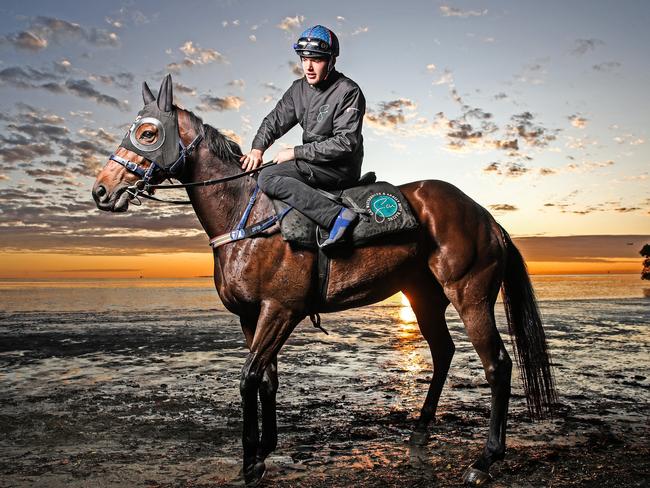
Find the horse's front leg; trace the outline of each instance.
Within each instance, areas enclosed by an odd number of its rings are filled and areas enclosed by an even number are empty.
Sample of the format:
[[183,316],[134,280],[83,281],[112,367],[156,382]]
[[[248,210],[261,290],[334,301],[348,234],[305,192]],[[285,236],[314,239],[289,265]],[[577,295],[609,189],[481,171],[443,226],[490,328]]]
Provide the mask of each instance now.
[[[266,384],[262,393],[260,390],[265,372],[273,365],[279,351],[295,327],[302,318],[298,313],[286,308],[273,299],[262,303],[261,311],[248,356],[242,370],[240,389],[242,398],[243,418],[243,434],[242,439],[244,452],[243,469],[245,482],[247,487],[259,486],[265,471],[264,459],[268,454],[268,448],[276,443],[275,408],[275,392],[272,397],[274,401],[270,402]],[[264,435],[260,444],[257,408],[257,399],[259,393],[266,407],[274,406],[268,413],[264,411],[265,427],[270,429],[268,434]]]
[[276,395],[278,388],[277,363],[277,358],[275,358],[269,366],[268,366],[263,375],[259,390],[259,396],[261,404],[262,418],[262,431],[260,445],[257,456],[257,461],[263,461],[275,450],[277,443],[277,426],[276,403]]

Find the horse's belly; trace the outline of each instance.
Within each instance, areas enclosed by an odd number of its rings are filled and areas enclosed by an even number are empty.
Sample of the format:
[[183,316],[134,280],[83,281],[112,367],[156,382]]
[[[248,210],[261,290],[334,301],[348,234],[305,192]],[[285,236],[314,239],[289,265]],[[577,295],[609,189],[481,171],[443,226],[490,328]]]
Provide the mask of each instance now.
[[366,247],[358,249],[348,257],[339,257],[331,260],[327,292],[327,297],[321,308],[323,312],[341,310],[377,302],[389,297],[402,289],[406,281],[411,274],[415,265],[418,248],[416,243]]

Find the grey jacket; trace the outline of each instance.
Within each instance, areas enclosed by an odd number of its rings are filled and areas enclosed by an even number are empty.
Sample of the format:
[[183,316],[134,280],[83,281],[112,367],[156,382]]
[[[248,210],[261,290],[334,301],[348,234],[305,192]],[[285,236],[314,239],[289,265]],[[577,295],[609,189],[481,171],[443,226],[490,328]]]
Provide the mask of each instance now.
[[303,78],[296,80],[286,92],[276,106],[264,119],[252,143],[252,148],[264,151],[299,122],[303,129],[302,144],[294,148],[296,159],[315,164],[327,164],[346,165],[351,174],[360,175],[363,152],[362,124],[365,111],[365,99],[358,85],[341,73],[333,70],[326,80],[314,87]]

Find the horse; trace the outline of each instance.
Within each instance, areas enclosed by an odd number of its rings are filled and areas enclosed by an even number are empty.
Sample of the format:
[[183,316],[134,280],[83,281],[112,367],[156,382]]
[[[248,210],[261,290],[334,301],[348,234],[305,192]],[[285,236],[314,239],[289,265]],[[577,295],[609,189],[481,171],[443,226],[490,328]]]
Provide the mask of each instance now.
[[[282,238],[276,225],[256,237],[240,240],[213,249],[215,287],[224,306],[239,318],[249,353],[241,371],[243,473],[246,487],[259,486],[266,469],[265,460],[277,445],[276,394],[278,388],[277,355],[297,324],[313,314],[346,310],[381,301],[401,291],[407,296],[432,356],[433,372],[424,403],[410,437],[411,445],[425,445],[429,438],[429,431],[455,350],[444,316],[450,303],[459,314],[469,338],[482,363],[491,394],[491,410],[487,440],[481,453],[462,475],[466,484],[480,486],[491,480],[490,467],[506,455],[506,424],[510,393],[512,362],[496,327],[494,307],[501,289],[509,329],[531,418],[541,418],[551,413],[557,396],[543,327],[525,263],[506,230],[495,221],[488,211],[450,183],[434,180],[413,182],[398,186],[420,224],[417,230],[407,236],[395,235],[336,256],[330,261],[329,280],[325,294],[318,288],[317,251],[294,247]],[[166,75],[156,99],[145,82],[143,88],[144,107],[152,107],[177,125],[176,134],[166,134],[178,142],[175,155],[161,155],[173,163],[171,172],[123,141],[97,176],[91,192],[99,210],[124,213],[146,180],[155,188],[166,178],[174,178],[186,187],[189,201],[209,239],[235,228],[257,183],[251,172],[243,173],[239,162],[241,147],[190,111],[174,105],[171,75]],[[148,121],[130,132],[133,144],[161,146],[164,135],[160,122]],[[249,217],[258,221],[274,213],[271,200],[261,193]],[[261,433],[258,416],[258,397],[261,404]]]

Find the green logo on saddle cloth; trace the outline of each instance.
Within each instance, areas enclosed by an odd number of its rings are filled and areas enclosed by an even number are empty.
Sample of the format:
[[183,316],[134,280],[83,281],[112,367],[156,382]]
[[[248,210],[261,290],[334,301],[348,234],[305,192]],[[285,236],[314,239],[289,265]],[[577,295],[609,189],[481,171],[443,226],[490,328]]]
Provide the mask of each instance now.
[[366,201],[366,208],[372,212],[377,223],[382,223],[386,221],[392,221],[398,218],[402,212],[402,205],[398,198],[391,194],[387,193],[376,193],[371,195],[370,195]]

